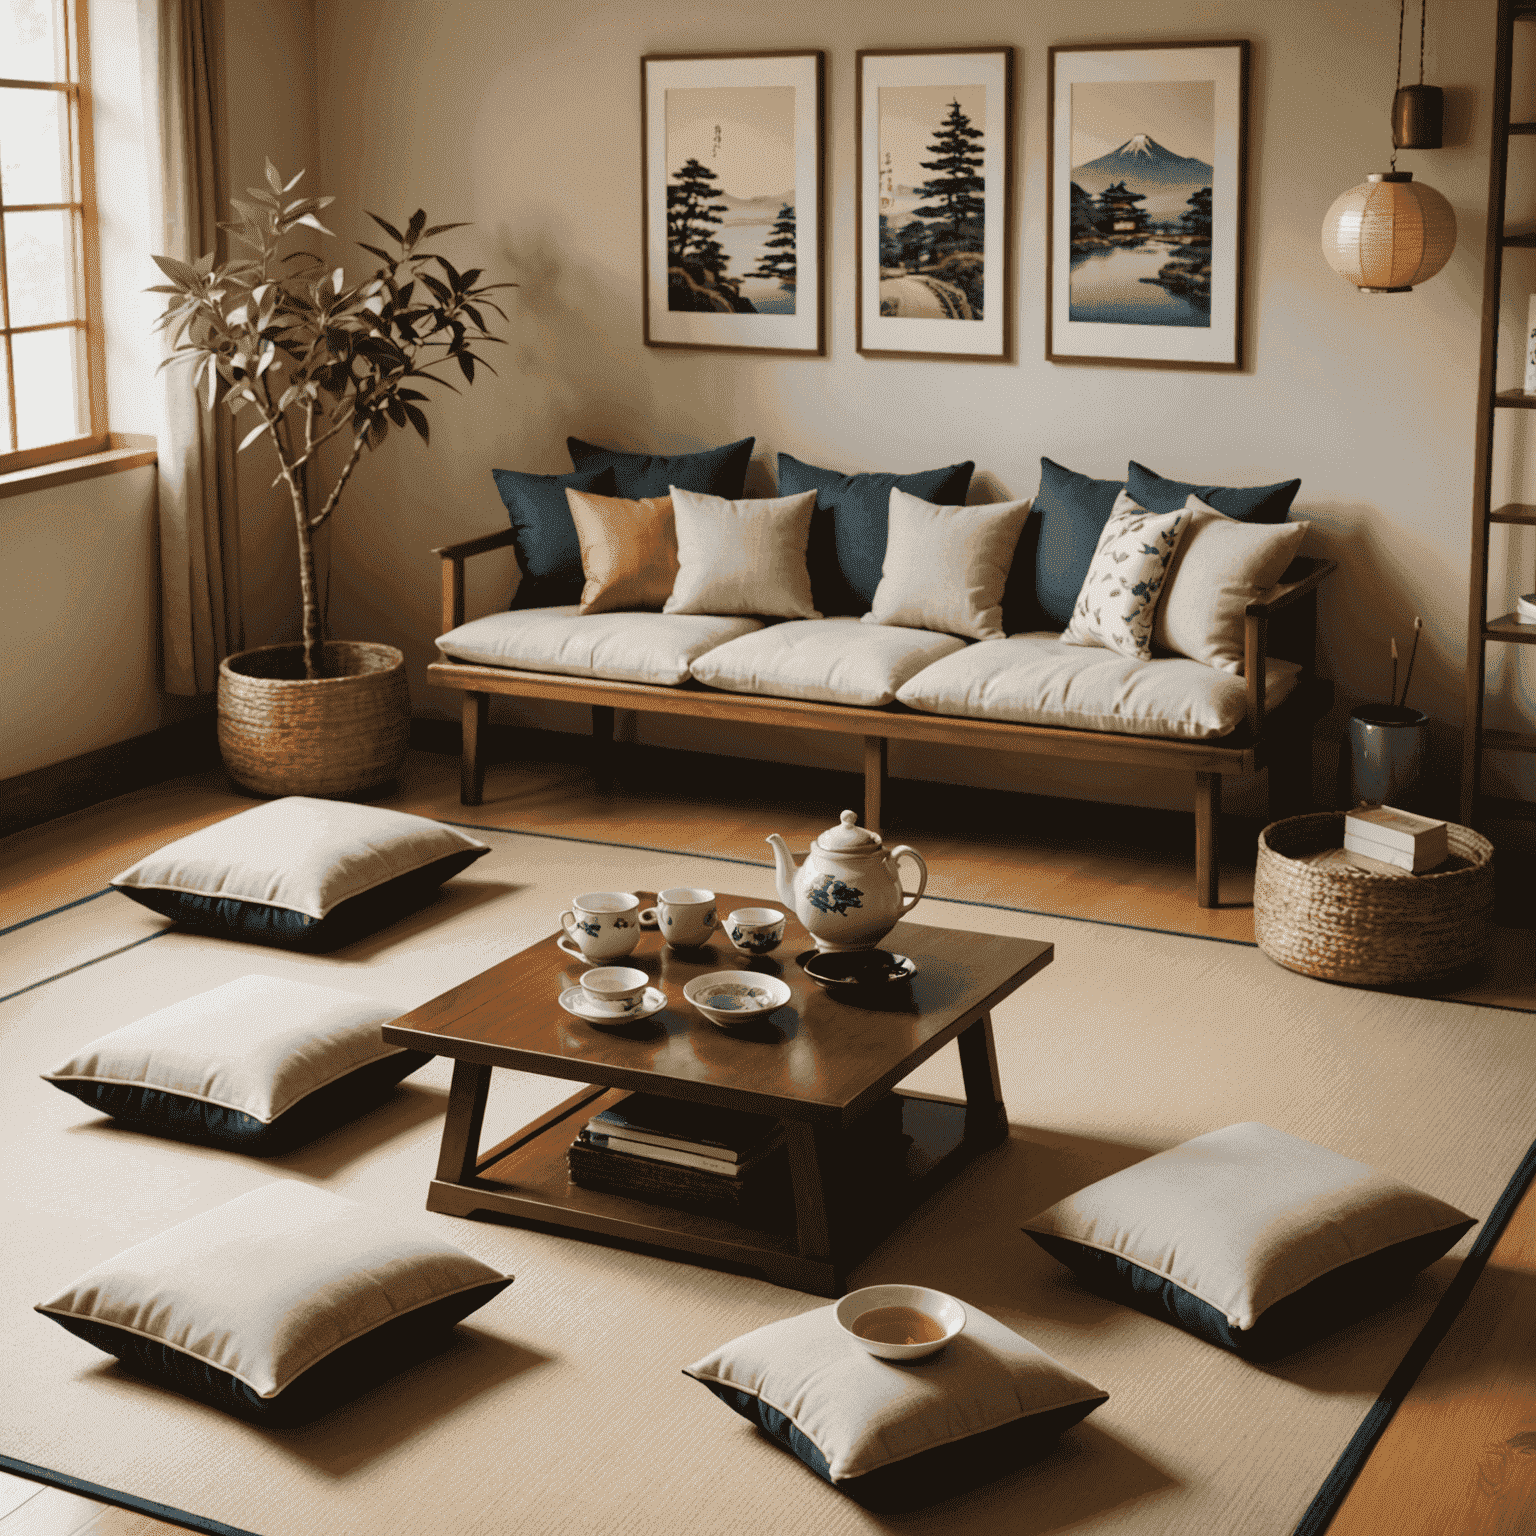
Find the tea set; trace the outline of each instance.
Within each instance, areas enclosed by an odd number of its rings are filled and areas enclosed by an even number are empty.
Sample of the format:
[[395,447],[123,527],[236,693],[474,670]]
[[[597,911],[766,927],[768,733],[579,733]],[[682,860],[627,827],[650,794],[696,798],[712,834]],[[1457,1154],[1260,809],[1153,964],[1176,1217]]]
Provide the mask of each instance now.
[[[801,969],[822,987],[870,986],[905,979],[917,970],[912,960],[875,947],[923,897],[928,873],[922,857],[906,844],[887,851],[879,835],[858,825],[854,811],[843,811],[838,825],[816,837],[799,868],[781,836],[767,838],[776,858],[776,891],[814,940],[815,949],[796,957]],[[720,920],[714,891],[677,886],[660,892],[654,906],[643,908],[636,894],[614,891],[589,892],[575,897],[560,919],[559,949],[594,968],[558,997],[563,1009],[593,1024],[610,1026],[644,1019],[667,1005],[667,996],[642,969],[616,964],[634,952],[644,929],[658,930],[673,950],[700,949],[718,929],[737,951],[755,957],[767,955],[784,941],[787,914],[772,907],[743,907]],[[692,979],[684,987],[684,998],[709,1020],[727,1028],[767,1014],[789,1002],[792,990],[781,979],[752,971],[721,971]],[[899,865],[904,858],[916,866],[917,891],[906,891]]]

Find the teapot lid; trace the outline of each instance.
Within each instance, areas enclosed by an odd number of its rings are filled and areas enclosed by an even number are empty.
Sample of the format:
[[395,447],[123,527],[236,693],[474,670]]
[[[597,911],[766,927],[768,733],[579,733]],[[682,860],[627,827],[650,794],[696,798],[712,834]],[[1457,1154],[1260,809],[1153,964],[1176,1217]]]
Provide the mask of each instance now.
[[857,824],[857,814],[851,810],[846,810],[841,813],[839,825],[829,829],[817,839],[817,845],[826,851],[845,852],[867,852],[882,846],[882,840],[879,835]]

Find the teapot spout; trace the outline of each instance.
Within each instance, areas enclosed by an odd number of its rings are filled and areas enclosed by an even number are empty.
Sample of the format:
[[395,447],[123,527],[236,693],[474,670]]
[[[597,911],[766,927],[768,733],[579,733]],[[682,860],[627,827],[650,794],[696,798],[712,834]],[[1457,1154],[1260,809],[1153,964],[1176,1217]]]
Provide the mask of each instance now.
[[794,895],[793,884],[796,866],[792,855],[782,837],[777,834],[770,834],[766,840],[775,853],[776,889],[780,900],[789,910],[794,910]]

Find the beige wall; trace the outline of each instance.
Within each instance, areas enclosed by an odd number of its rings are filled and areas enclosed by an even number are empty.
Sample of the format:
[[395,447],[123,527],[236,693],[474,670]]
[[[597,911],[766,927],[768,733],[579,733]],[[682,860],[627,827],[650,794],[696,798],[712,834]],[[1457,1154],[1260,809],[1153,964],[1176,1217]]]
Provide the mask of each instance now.
[[[324,187],[340,196],[339,234],[362,235],[354,209],[475,221],[450,254],[521,283],[499,374],[434,412],[432,449],[399,437],[362,466],[337,528],[336,631],[396,642],[410,654],[417,711],[450,713],[453,699],[422,687],[438,605],[430,545],[497,527],[503,516],[488,474],[492,465],[560,472],[567,432],[624,447],[682,450],[756,433],[755,485],[766,489],[777,450],[836,467],[911,470],[974,456],[996,495],[1033,493],[1042,453],[1093,475],[1119,474],[1132,456],[1170,475],[1245,484],[1302,476],[1297,514],[1315,522],[1314,548],[1344,563],[1324,599],[1322,665],[1340,683],[1341,709],[1385,691],[1387,636],[1407,637],[1415,612],[1427,623],[1413,694],[1435,716],[1441,762],[1454,763],[1461,712],[1493,10],[1470,0],[1432,10],[1426,76],[1451,88],[1451,143],[1400,159],[1455,205],[1461,238],[1447,271],[1409,296],[1359,296],[1320,259],[1318,229],[1332,198],[1384,164],[1397,15],[1391,0],[1302,0],[1279,9],[1246,0],[1201,5],[1104,3],[1067,18],[1058,8],[978,0],[943,21],[869,0],[712,6],[443,0],[426,10],[400,0],[316,0],[320,134]],[[1243,36],[1252,40],[1247,369],[1237,376],[1057,365],[1043,362],[1046,50],[1053,42]],[[638,59],[644,52],[822,47],[826,52],[830,355],[817,361],[654,351],[640,345]],[[1018,48],[1017,362],[1003,366],[865,360],[853,350],[853,61],[857,48],[1000,43]],[[1012,762],[929,765],[909,756],[893,768],[1096,792],[1076,770]],[[707,728],[641,721],[642,736],[709,742]],[[477,596],[485,607],[505,601],[506,567]],[[1158,802],[1187,803],[1185,785],[1152,788]]]

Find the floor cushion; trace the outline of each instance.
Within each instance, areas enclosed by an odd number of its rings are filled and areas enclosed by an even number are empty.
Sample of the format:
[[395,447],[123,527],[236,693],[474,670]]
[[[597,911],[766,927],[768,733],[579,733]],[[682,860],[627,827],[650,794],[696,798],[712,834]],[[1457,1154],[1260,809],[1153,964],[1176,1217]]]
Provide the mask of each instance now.
[[692,666],[693,678],[708,686],[734,692],[875,707],[891,704],[900,685],[933,662],[965,647],[963,639],[922,630],[862,623],[854,617],[783,622],[731,641],[703,654]]
[[[1245,719],[1246,695],[1244,680],[1179,656],[1139,660],[1105,649],[1066,645],[1053,633],[1038,632],[976,643],[925,668],[896,691],[899,702],[926,713],[1147,736],[1200,739],[1225,735]],[[1300,669],[1295,663],[1270,659],[1266,665],[1266,699],[1271,709],[1292,692]]]
[[492,614],[454,629],[437,640],[438,647],[453,660],[580,677],[674,686],[689,680],[691,664],[711,648],[762,628],[761,621],[750,617],[624,612],[581,615],[574,605],[544,609]]
[[872,1505],[897,1509],[936,1500],[996,1476],[1050,1447],[1058,1435],[1106,1401],[1108,1395],[969,1302],[965,1330],[934,1357],[899,1365],[875,1358],[841,1330],[829,1305],[759,1328],[714,1351],[684,1371],[839,1490]]
[[1200,1136],[1077,1191],[1024,1223],[1024,1231],[1094,1290],[1252,1359],[1269,1359],[1310,1342],[1400,1293],[1413,1275],[1449,1250],[1474,1225],[1474,1218],[1365,1164],[1259,1122],[1246,1122]]
[[216,935],[307,949],[334,948],[383,926],[428,901],[443,882],[489,851],[489,846],[442,822],[369,805],[287,796],[250,809],[168,844],[113,878],[111,886],[151,909],[181,923]]
[[455,1324],[513,1283],[508,1277],[444,1242],[423,1224],[382,1214],[299,1181],[277,1181],[203,1212],[98,1264],[35,1310],[155,1382],[261,1425],[281,1426],[305,1422],[349,1399],[441,1346]]
[[163,1008],[85,1045],[42,1078],[123,1124],[255,1155],[281,1154],[378,1105],[406,1075],[425,1065],[431,1055],[385,1044],[380,1027],[400,1014],[400,1007],[342,990],[263,975],[248,975]]

